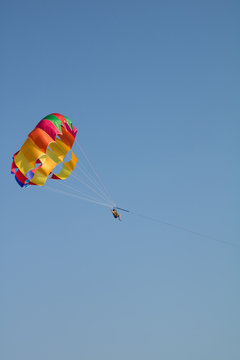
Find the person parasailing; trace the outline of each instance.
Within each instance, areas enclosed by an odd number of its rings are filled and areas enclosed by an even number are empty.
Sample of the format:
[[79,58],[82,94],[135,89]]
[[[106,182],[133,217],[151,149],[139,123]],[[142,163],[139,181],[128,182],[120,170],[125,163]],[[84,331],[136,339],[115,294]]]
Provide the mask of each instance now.
[[111,211],[115,219],[119,219],[119,221],[121,221],[121,217],[120,214],[115,210],[117,209],[111,208]]

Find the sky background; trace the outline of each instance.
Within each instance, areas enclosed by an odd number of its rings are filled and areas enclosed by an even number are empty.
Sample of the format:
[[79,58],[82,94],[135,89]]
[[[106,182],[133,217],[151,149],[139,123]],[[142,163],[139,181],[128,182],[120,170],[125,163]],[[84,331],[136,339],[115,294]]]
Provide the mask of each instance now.
[[239,24],[240,6],[238,0],[108,1],[9,1],[1,2],[0,16],[1,38],[1,97],[2,129],[1,146],[2,150],[0,272],[0,357],[4,360],[66,360],[133,360],[193,360],[238,360],[240,356],[240,282],[240,248],[205,239],[169,226],[124,213],[122,223],[113,220],[109,209],[39,188],[21,189],[10,174],[11,158],[24,142],[28,134],[45,115],[55,112],[67,115],[78,129],[78,137],[119,206],[209,235],[221,240],[240,243],[239,162],[240,28]]

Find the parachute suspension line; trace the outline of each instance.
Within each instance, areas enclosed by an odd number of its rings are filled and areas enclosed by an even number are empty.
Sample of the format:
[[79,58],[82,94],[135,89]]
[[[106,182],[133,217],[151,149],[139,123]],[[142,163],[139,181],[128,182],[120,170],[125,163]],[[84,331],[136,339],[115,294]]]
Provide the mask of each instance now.
[[75,142],[78,146],[80,150],[84,156],[88,163],[91,168],[102,185],[105,190],[109,196],[111,200],[114,205],[115,207],[116,205],[116,204],[112,197],[110,192],[107,188],[100,176],[97,172],[89,158],[87,154],[82,145],[81,146],[77,139],[76,138]]
[[[80,160],[79,158],[78,161],[75,167],[75,174],[79,173],[80,176],[84,175],[92,184],[92,185],[96,187],[96,191],[98,188],[98,191],[102,193],[102,194],[108,202],[110,200],[107,196],[105,192],[100,188],[98,183],[96,178],[95,180],[93,176],[82,162],[80,166],[80,163],[79,165]],[[68,152],[67,157],[69,154]]]
[[62,181],[61,181],[57,183],[61,186],[63,186],[70,189],[71,190],[78,193],[87,198],[90,200],[98,201],[99,199],[93,197],[84,193],[83,193],[77,189],[72,186],[68,184],[66,184]]
[[86,152],[77,140],[76,138],[76,143],[85,159],[87,162],[89,166],[93,172],[95,176],[97,181],[101,186],[104,190],[104,194],[106,194],[110,202],[115,206],[116,204],[111,195],[105,184],[103,182],[100,176],[97,172],[97,171],[94,167],[88,156]]
[[57,188],[52,188],[46,185],[44,188],[44,189],[58,193],[63,194],[68,196],[77,198],[83,200],[100,205],[107,207],[109,207],[109,204],[108,204],[101,202],[93,200],[87,199],[89,198],[84,197],[74,194],[64,191],[56,189]]
[[75,179],[83,184],[87,187],[92,191],[98,195],[102,200],[106,201],[106,199],[98,192],[91,186],[85,182],[85,181],[81,179],[79,175],[75,174],[72,173],[71,176],[75,178]]
[[[101,184],[96,177],[96,175],[91,174],[89,170],[87,168],[83,163],[82,161],[81,163],[79,158],[75,168],[75,173],[78,169],[82,176],[82,172],[86,178],[95,186],[96,186],[101,193],[106,197],[106,199],[110,200],[106,193],[106,192],[102,191],[104,190],[100,187],[101,185]],[[94,177],[95,175],[95,179]]]
[[[85,166],[81,163],[81,167],[79,164],[79,158],[78,161],[75,167],[75,174],[76,176],[78,172],[81,177],[82,177],[83,174],[92,184],[92,185],[96,187],[96,189],[95,190],[100,193],[104,196],[104,200],[109,202],[110,203],[111,203],[110,199],[107,196],[99,186],[97,183],[97,181],[93,179],[92,174],[91,176],[88,170],[87,170]],[[71,173],[71,177],[73,176]],[[67,155],[68,157],[68,154]],[[99,194],[98,195],[99,197]]]
[[100,187],[97,182],[89,173],[83,165],[84,164],[79,165],[78,162],[75,168],[75,174],[77,170],[86,177],[95,188],[104,196],[105,200],[110,202],[111,204],[111,199],[107,196],[106,192],[103,191]]
[[[79,181],[89,188],[90,188],[90,190],[94,192],[99,197],[106,202],[109,202],[107,203],[111,204],[109,199],[105,196],[103,197],[100,193],[100,192],[95,189],[91,186],[86,183],[85,181],[81,180],[78,179],[78,176],[80,179],[80,176],[76,174],[76,171],[75,172],[75,176],[72,172],[71,174],[71,178],[74,178],[78,180],[76,181]],[[73,188],[71,189],[80,193],[85,196],[89,196],[88,194],[84,194],[80,192],[80,191],[75,188]],[[65,160],[66,162],[68,155],[69,157],[69,152],[66,156]],[[64,185],[67,187],[67,186],[65,183]],[[61,184],[63,185],[62,181]],[[100,199],[95,199],[98,200]],[[74,169],[76,170],[76,168]],[[91,198],[91,196],[89,197]]]

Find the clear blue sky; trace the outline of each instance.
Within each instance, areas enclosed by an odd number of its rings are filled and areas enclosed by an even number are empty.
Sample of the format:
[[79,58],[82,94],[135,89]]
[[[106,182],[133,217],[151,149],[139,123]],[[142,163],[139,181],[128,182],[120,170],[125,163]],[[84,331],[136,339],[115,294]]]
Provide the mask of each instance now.
[[0,357],[4,360],[114,360],[204,360],[238,360],[240,356],[240,284],[240,249],[200,238],[194,235],[131,215],[123,215],[123,222],[114,221],[108,209],[35,188],[24,190],[18,187],[10,173],[11,158],[40,119],[53,111],[67,115],[79,131],[79,138],[117,202],[121,206],[228,241],[240,242],[239,208],[239,97],[240,91],[239,0],[177,1],[9,1],[1,4],[1,83],[2,147],[0,273]]

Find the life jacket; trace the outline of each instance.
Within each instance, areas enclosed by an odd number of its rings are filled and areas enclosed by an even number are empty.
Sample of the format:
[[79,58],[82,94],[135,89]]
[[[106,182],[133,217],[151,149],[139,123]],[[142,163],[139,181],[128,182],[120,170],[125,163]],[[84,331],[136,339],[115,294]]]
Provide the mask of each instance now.
[[118,218],[119,216],[119,215],[116,211],[112,211],[112,213],[114,217],[114,218]]

